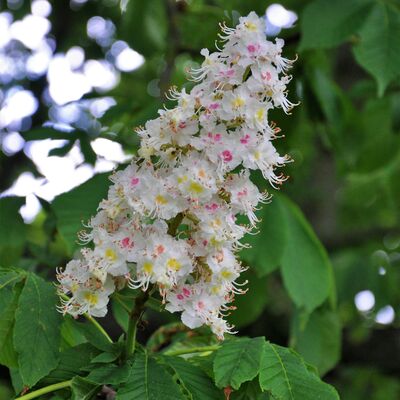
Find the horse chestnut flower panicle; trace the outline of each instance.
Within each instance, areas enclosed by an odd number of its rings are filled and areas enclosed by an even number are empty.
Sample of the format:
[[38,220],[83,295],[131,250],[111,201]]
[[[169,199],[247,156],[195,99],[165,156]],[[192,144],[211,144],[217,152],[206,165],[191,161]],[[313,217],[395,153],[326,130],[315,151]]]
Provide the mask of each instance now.
[[[112,174],[108,198],[100,203],[99,211],[88,223],[89,231],[81,233],[80,238],[85,243],[93,242],[93,249],[84,248],[79,259],[70,261],[63,271],[58,271],[59,291],[64,294],[60,311],[74,315],[85,313],[98,317],[106,315],[109,296],[127,284],[134,289],[149,290],[150,285],[157,287],[169,312],[181,312],[182,322],[190,328],[196,328],[206,323],[221,340],[226,332],[232,332],[232,328],[224,319],[224,314],[235,307],[231,305],[236,294],[245,293],[239,274],[244,270],[235,254],[244,246],[240,241],[258,222],[254,212],[258,204],[269,200],[267,193],[261,193],[250,179],[250,170],[260,170],[273,187],[280,185],[286,178],[275,170],[289,161],[288,156],[279,155],[272,142],[278,137],[279,129],[268,120],[268,111],[279,106],[287,114],[294,105],[287,98],[286,86],[292,78],[285,74],[293,62],[282,57],[283,40],[267,41],[265,33],[265,20],[253,13],[241,18],[235,29],[221,25],[223,46],[221,50],[211,53],[206,49],[201,50],[204,60],[200,68],[192,71],[192,79],[197,82],[190,92],[171,90],[169,96],[178,102],[176,108],[159,110],[159,117],[146,123],[138,132],[141,138],[139,154],[125,170]],[[244,227],[235,221],[238,214],[246,215],[250,224]]]

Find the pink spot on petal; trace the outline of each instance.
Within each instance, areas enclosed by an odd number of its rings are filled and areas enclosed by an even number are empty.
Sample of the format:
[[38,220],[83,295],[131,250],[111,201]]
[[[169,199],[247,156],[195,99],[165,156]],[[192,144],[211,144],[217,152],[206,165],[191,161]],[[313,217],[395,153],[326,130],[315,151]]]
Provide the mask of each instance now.
[[247,133],[245,136],[240,139],[240,142],[243,144],[247,144],[249,141],[250,137]]
[[206,204],[205,206],[206,210],[210,211],[214,211],[218,209],[219,207],[217,203],[213,203],[211,204]]
[[211,103],[209,106],[210,109],[213,110],[218,109],[219,107],[219,103]]
[[247,46],[247,50],[251,53],[254,53],[256,50],[256,46],[251,44]]
[[134,244],[129,237],[125,237],[125,238],[121,240],[122,247],[126,248],[128,247],[130,248],[134,246]]
[[183,300],[184,298],[185,297],[181,294],[178,294],[177,297],[179,300]]
[[184,295],[187,297],[189,297],[191,293],[187,288],[183,288],[183,290],[182,290]]
[[158,245],[156,248],[156,253],[160,255],[161,254],[165,251],[165,247],[162,245]]
[[131,179],[131,185],[135,186],[136,185],[139,183],[139,178],[135,177]]
[[267,73],[261,73],[261,76],[263,80],[267,80],[267,81],[271,80],[271,73],[269,72],[265,72]]
[[228,162],[232,161],[233,158],[232,153],[228,150],[224,150],[221,154],[222,158],[224,162]]

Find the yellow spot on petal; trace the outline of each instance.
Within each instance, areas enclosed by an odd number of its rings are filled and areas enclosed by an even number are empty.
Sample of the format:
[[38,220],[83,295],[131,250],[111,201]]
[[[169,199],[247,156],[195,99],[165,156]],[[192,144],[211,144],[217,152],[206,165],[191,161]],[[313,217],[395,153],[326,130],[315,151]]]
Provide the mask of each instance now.
[[79,286],[77,283],[74,283],[72,284],[70,289],[72,293],[76,292],[78,290]]
[[257,31],[257,25],[251,22],[246,22],[245,25],[246,28],[251,31]]
[[213,236],[210,240],[210,245],[214,247],[218,247],[220,245],[220,241],[219,241]]
[[167,267],[175,271],[179,271],[181,267],[181,263],[179,262],[174,258],[170,258],[167,262]]
[[179,176],[177,180],[179,184],[183,183],[187,181],[187,177],[188,176],[184,175],[180,177]]
[[198,176],[202,178],[205,178],[206,176],[206,171],[205,173],[204,169],[200,169],[198,173]]
[[256,118],[260,123],[264,118],[264,109],[260,108],[256,113]]
[[164,205],[168,203],[167,199],[163,196],[161,195],[157,195],[155,199],[156,203],[162,205]]
[[188,190],[193,193],[199,194],[203,192],[204,190],[203,186],[198,183],[194,181],[191,181],[189,185]]
[[84,295],[84,299],[92,306],[96,305],[98,302],[98,295],[90,292],[86,292]]
[[153,264],[150,262],[145,262],[143,265],[143,270],[148,274],[152,273],[153,269]]
[[211,290],[212,293],[215,294],[219,294],[220,290],[221,290],[221,286],[213,286]]
[[221,273],[221,277],[225,279],[230,279],[233,275],[231,271],[227,270],[222,270]]
[[245,100],[242,98],[240,97],[235,98],[232,102],[232,107],[234,108],[238,108],[242,107],[245,103]]
[[105,252],[105,256],[107,259],[107,260],[112,262],[116,261],[117,257],[117,255],[113,249],[109,248],[107,248]]
[[215,228],[217,228],[221,226],[221,219],[219,218],[217,218],[212,221],[212,226]]

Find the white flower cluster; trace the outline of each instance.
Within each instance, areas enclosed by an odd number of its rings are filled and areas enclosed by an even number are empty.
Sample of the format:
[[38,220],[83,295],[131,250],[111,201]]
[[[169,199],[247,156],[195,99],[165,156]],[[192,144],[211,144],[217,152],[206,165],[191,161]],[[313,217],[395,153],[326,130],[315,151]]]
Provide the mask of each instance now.
[[[250,179],[250,171],[259,169],[272,186],[280,185],[286,178],[275,170],[289,161],[288,157],[279,155],[272,143],[281,130],[268,120],[268,110],[280,106],[287,114],[294,105],[286,97],[286,86],[292,77],[285,74],[292,62],[282,57],[283,40],[267,41],[265,33],[265,20],[252,12],[246,17],[241,18],[235,30],[222,25],[223,49],[213,53],[204,48],[201,52],[205,59],[200,68],[193,71],[192,76],[197,83],[190,92],[171,90],[170,95],[178,104],[174,109],[161,110],[157,119],[149,121],[138,132],[141,138],[139,156],[125,170],[114,173],[107,200],[101,202],[98,213],[89,223],[90,232],[81,233],[81,239],[86,243],[93,242],[93,249],[84,248],[80,259],[71,261],[64,270],[57,273],[61,292],[70,295],[70,299],[63,301],[62,310],[73,315],[87,313],[98,317],[106,315],[109,296],[127,283],[131,288],[147,290],[151,287],[157,287],[169,312],[182,312],[182,323],[193,329],[206,323],[219,338],[232,329],[222,317],[231,309],[234,296],[245,292],[237,281],[243,269],[235,254],[243,245],[239,241],[258,223],[254,211],[259,203],[268,201],[268,194],[260,192]],[[249,225],[236,223],[238,213],[247,216]]]

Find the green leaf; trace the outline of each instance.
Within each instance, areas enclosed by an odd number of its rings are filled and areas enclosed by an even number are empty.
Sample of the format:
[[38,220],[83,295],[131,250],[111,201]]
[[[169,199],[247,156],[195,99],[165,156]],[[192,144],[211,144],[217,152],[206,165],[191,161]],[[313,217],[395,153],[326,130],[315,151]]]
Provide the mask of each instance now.
[[62,131],[49,127],[37,127],[25,132],[21,133],[26,141],[37,140],[53,139],[58,140],[74,140],[78,137],[77,133],[87,134],[83,131],[74,131],[70,132]]
[[102,385],[92,382],[88,379],[77,376],[72,379],[71,386],[72,395],[71,400],[90,400],[94,399],[98,392],[99,392]]
[[271,393],[274,399],[281,400],[338,400],[339,396],[333,387],[323,382],[313,373],[309,371],[307,367],[301,359],[296,353],[289,349],[266,342],[265,342],[262,356],[259,380],[262,389]]
[[361,27],[373,4],[373,0],[316,0],[307,5],[300,20],[302,34],[302,38],[300,44],[300,50],[319,48],[327,48],[335,46],[341,43],[347,39]]
[[73,140],[69,140],[66,144],[60,147],[54,148],[49,151],[48,155],[49,157],[52,156],[64,157],[72,148],[75,143],[75,141]]
[[82,333],[89,343],[90,343],[96,348],[105,352],[113,352],[114,348],[113,344],[109,342],[105,336],[89,321],[83,322],[76,322],[75,325],[78,330]]
[[290,296],[298,308],[305,308],[307,312],[311,312],[327,299],[333,287],[332,268],[327,253],[303,215],[299,208],[286,197],[280,196],[286,206],[285,210],[288,229],[290,233],[284,252],[282,259],[282,273],[285,286]]
[[73,317],[69,315],[64,315],[61,327],[61,336],[62,338],[61,349],[77,346],[78,345],[87,342],[87,340],[83,333],[79,329],[77,326],[77,322],[73,319]]
[[213,365],[216,385],[221,388],[229,386],[237,390],[243,382],[250,381],[258,374],[260,367],[260,363],[264,342],[264,338],[259,337],[254,339],[248,338],[240,338],[236,340],[228,341],[224,342],[222,346],[216,353]]
[[356,59],[359,64],[376,78],[378,85],[378,94],[382,96],[388,84],[400,76],[400,13],[399,9],[389,4],[382,2],[376,2],[372,11],[366,20],[364,25],[360,32],[360,43],[354,47],[354,54]]
[[95,370],[91,371],[87,378],[90,380],[99,384],[105,384],[118,385],[127,382],[131,374],[132,367],[128,364],[120,365],[110,364],[106,365],[96,368]]
[[271,399],[270,395],[266,392],[262,392],[260,387],[258,378],[256,378],[252,381],[246,382],[242,385],[238,391],[232,392],[230,399],[233,400],[267,400]]
[[165,3],[161,0],[157,0],[149,2],[140,0],[130,0],[120,27],[121,38],[127,41],[131,46],[146,57],[151,56],[156,52],[164,49],[166,44],[167,20],[165,11],[166,7]]
[[41,381],[44,385],[48,385],[73,378],[75,376],[82,373],[81,369],[90,364],[91,360],[99,354],[99,350],[87,342],[67,349],[60,353],[60,360],[56,369],[50,372],[51,373]]
[[0,364],[7,366],[9,368],[18,366],[17,355],[14,348],[13,340],[13,336],[15,321],[15,312],[17,308],[18,302],[22,287],[21,284],[16,285],[17,281],[23,277],[14,272],[10,272],[0,275],[1,288],[0,297]]
[[[181,36],[181,46],[188,49],[193,49],[195,52],[204,47],[213,48],[215,44],[215,39],[219,31],[219,22],[224,18],[223,9],[207,7],[195,9],[195,6],[191,11],[190,6],[186,13],[179,13],[177,16],[177,21]],[[207,19],[207,24],[203,23]],[[191,34],[195,31],[196,35]]]
[[208,376],[214,381],[214,374],[213,365],[216,352],[211,352],[210,354],[206,355],[203,354],[205,353],[196,353],[198,354],[187,358],[190,362],[192,364],[198,367]]
[[184,399],[183,395],[177,383],[173,380],[172,376],[168,373],[162,365],[158,364],[154,358],[148,357],[147,353],[137,353],[133,364],[129,381],[118,389],[116,400],[157,400],[161,399],[166,400],[175,400]]
[[19,371],[25,385],[31,387],[42,378],[57,366],[59,359],[60,327],[62,319],[56,308],[57,298],[54,286],[50,283],[45,282],[43,279],[33,274],[29,274],[20,296],[18,306],[15,317],[14,344],[18,357]]
[[267,283],[268,277],[257,277],[251,268],[250,269],[241,274],[240,280],[244,282],[244,281],[248,280],[246,287],[248,290],[247,294],[235,296],[234,306],[238,308],[232,312],[228,317],[228,321],[238,328],[246,326],[255,321],[262,313],[268,301],[267,294]]
[[[125,332],[127,332],[129,323],[129,315],[127,311],[121,304],[121,301],[129,307],[132,303],[132,299],[128,299],[128,300],[120,298],[117,300],[113,297],[111,303],[112,311],[113,315],[117,323],[122,329]],[[118,292],[117,295],[118,297]]]
[[4,197],[0,199],[0,258],[2,266],[9,266],[19,261],[21,255],[24,247],[26,234],[26,228],[19,211],[20,207],[25,204],[25,199],[18,197]]
[[300,313],[295,314],[292,327],[291,344],[302,356],[309,363],[317,367],[319,373],[323,375],[335,366],[340,357],[341,345],[341,326],[339,317],[335,312],[328,309],[318,309],[311,314],[305,324],[302,323]]
[[23,272],[19,270],[11,268],[4,268],[0,267],[0,290],[6,288],[11,288],[19,281],[25,276],[25,272]]
[[71,254],[79,247],[77,241],[77,234],[82,228],[82,222],[86,222],[95,213],[100,201],[107,196],[108,188],[109,187],[108,174],[99,174],[71,191],[56,197],[52,204],[53,209],[57,219],[57,226],[59,231],[66,242],[69,250]]
[[167,357],[163,359],[174,371],[180,383],[185,389],[187,393],[189,393],[191,400],[213,400],[224,399],[223,390],[217,389],[211,379],[198,367],[178,357]]
[[80,143],[80,148],[84,156],[86,162],[87,162],[92,165],[94,165],[97,159],[97,155],[93,149],[91,145],[89,137],[86,135],[85,137],[81,137],[79,141]]
[[119,351],[114,351],[116,352],[104,352],[95,357],[92,361],[92,363],[110,363],[114,361],[119,357],[120,353]]
[[278,268],[282,258],[284,249],[288,238],[288,232],[284,212],[284,207],[279,198],[275,196],[270,204],[264,206],[258,216],[262,220],[258,227],[260,232],[256,235],[246,235],[246,242],[252,247],[248,249],[243,249],[240,253],[241,259],[245,260],[252,268],[253,266],[260,277],[264,276]]
[[12,385],[14,389],[15,393],[20,393],[24,389],[24,385],[21,377],[18,368],[11,368],[9,369]]

